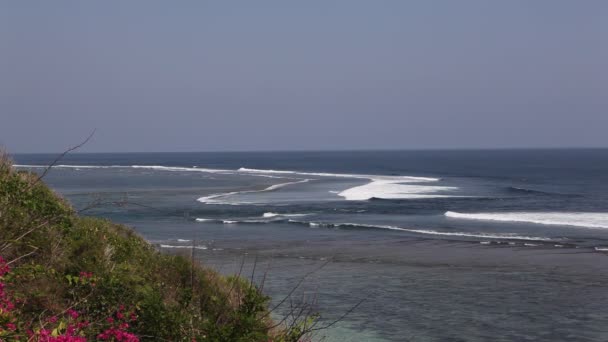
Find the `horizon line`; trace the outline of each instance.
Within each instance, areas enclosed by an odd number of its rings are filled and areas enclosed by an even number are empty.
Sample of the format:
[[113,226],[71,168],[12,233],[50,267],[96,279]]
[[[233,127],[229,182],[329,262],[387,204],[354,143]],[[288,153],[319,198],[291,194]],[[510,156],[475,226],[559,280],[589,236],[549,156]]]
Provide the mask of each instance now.
[[[409,152],[458,151],[492,151],[535,150],[597,150],[608,149],[608,146],[604,147],[573,147],[493,147],[483,148],[485,147],[471,148],[466,147],[460,148],[404,148],[392,149],[388,148],[358,149],[314,149],[272,150],[233,150],[183,151],[109,151],[83,152],[72,152],[69,154],[142,154],[165,153],[256,153],[307,153],[314,152],[321,153],[344,152]],[[8,153],[14,155],[37,154],[54,154],[61,153],[65,150],[50,152],[10,152]]]

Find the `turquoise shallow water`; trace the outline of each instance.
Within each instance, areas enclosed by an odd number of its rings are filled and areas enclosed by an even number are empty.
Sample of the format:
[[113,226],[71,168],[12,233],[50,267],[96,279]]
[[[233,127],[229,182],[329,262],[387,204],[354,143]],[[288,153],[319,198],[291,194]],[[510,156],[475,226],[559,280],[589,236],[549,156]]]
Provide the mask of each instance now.
[[[237,153],[85,154],[69,155],[45,180],[80,209],[97,199],[101,204],[84,213],[103,216],[131,225],[146,238],[168,252],[181,252],[194,243],[199,260],[227,274],[236,272],[241,261],[245,260],[244,273],[250,275],[257,259],[256,282],[262,281],[259,269],[269,267],[264,289],[278,302],[304,275],[330,260],[326,266],[310,275],[295,292],[298,298],[315,298],[324,323],[333,321],[362,299],[364,303],[335,326],[321,333],[329,341],[526,341],[602,341],[608,339],[606,251],[608,244],[608,150],[560,150],[506,151],[468,151]],[[47,155],[16,155],[17,163],[36,172],[52,158]]]

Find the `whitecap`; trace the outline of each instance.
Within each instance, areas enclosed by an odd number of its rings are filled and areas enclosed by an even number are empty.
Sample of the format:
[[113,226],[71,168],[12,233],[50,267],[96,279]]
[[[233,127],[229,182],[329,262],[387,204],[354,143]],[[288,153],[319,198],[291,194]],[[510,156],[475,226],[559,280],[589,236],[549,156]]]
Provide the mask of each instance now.
[[181,249],[192,249],[192,248],[196,249],[205,250],[209,248],[206,246],[190,246],[178,245],[174,245],[160,244],[161,249],[162,248]]
[[283,217],[302,217],[312,215],[309,213],[279,213],[271,212],[267,212],[262,215],[263,218]]
[[450,236],[472,238],[491,239],[514,240],[543,241],[559,241],[563,239],[553,238],[533,236],[520,235],[513,233],[495,233],[473,232],[452,232],[432,230],[409,228],[405,228],[388,225],[381,225],[357,223],[328,223],[288,220],[288,222],[298,224],[307,224],[311,227],[324,227],[361,228],[394,230],[427,235]]
[[262,215],[262,217],[266,218],[270,218],[275,217],[280,215],[281,214],[271,212],[267,212]]
[[462,213],[447,211],[444,216],[452,218],[508,222],[532,223],[537,224],[570,226],[590,228],[608,228],[608,213],[586,212],[506,212],[502,213],[498,212],[478,213]]
[[239,202],[223,201],[219,199],[235,195],[251,193],[258,193],[272,191],[291,185],[308,182],[312,179],[301,179],[296,181],[281,183],[272,185],[264,189],[258,190],[251,190],[237,191],[222,193],[214,194],[198,198],[197,201],[207,204],[251,204],[248,202]]
[[347,174],[337,173],[315,172],[306,172],[286,170],[274,170],[254,169],[241,167],[238,171],[245,173],[254,173],[286,174],[312,176],[342,178],[369,179],[376,179],[397,180],[405,182],[407,181],[412,182],[431,182],[438,181],[438,178],[425,177],[407,176],[370,175],[362,174]]
[[350,188],[338,193],[338,196],[344,197],[347,200],[368,200],[372,198],[393,199],[415,199],[428,198],[453,197],[453,195],[441,193],[459,189],[455,187],[439,186],[433,186],[413,184],[404,184],[404,180],[400,179],[371,179],[371,182],[363,185]]

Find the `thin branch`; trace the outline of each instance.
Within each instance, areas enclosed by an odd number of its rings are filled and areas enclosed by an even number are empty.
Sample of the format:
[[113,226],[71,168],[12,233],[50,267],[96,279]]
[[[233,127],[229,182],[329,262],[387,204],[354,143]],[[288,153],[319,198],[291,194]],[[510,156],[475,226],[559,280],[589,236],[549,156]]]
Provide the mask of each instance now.
[[264,288],[268,272],[269,272],[271,266],[272,260],[273,262],[273,258],[272,256],[268,262],[267,266],[262,278],[260,285],[260,292],[263,293]]
[[94,129],[85,140],[80,143],[79,144],[69,148],[62,153],[58,156],[47,166],[43,172],[30,186],[31,187],[38,183],[41,179],[45,177],[46,175],[51,169],[53,167],[62,159],[69,153],[80,148],[86,144],[92,138],[96,131],[96,129]]
[[277,304],[262,317],[264,317],[268,316],[284,303],[288,298],[290,298],[293,293],[297,290],[307,277],[317,272],[323,268],[332,261],[328,260],[319,267],[311,271],[304,275],[296,285],[296,286],[292,288],[288,295],[286,296]]
[[258,257],[257,253],[255,256],[252,272],[250,280],[250,291],[253,288],[254,284],[254,278],[257,265]]
[[348,310],[341,316],[339,318],[324,326],[317,328],[310,329],[309,333],[310,332],[314,331],[327,329],[341,321],[348,315],[351,313],[365,301],[367,299],[363,298],[365,299],[362,299],[356,304]]
[[9,265],[19,260],[35,253],[39,248],[38,247],[30,246],[35,249],[32,250],[32,251],[17,258],[12,260],[12,261],[6,263],[6,265]]

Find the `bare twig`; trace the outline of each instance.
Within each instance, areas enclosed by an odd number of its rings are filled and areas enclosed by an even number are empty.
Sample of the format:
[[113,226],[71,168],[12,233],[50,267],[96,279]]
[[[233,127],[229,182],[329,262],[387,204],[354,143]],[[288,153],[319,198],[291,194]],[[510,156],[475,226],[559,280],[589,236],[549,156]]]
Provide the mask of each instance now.
[[319,267],[305,274],[300,280],[283,299],[264,315],[263,317],[265,317],[269,315],[273,312],[279,307],[297,290],[307,277],[317,272],[323,268],[332,261],[328,260]]
[[34,249],[30,252],[25,254],[18,257],[19,258],[14,259],[9,262],[6,263],[6,265],[10,265],[15,262],[19,260],[35,253],[39,248],[38,247],[30,246]]
[[272,256],[268,262],[267,266],[262,278],[260,285],[260,292],[263,292],[267,276],[268,273],[270,269],[273,259]]
[[327,329],[341,321],[347,316],[351,313],[363,303],[367,299],[363,298],[365,299],[362,299],[356,304],[348,310],[341,316],[335,320],[323,326],[316,328],[311,328],[309,332]]
[[80,143],[79,144],[69,148],[62,153],[58,156],[47,166],[43,172],[30,186],[31,187],[38,183],[41,179],[45,177],[46,175],[51,169],[54,166],[69,153],[80,148],[86,144],[92,138],[96,131],[96,129],[94,129],[85,140]]
[[252,272],[250,280],[250,291],[253,288],[254,284],[254,278],[257,265],[258,257],[257,253],[255,256]]

